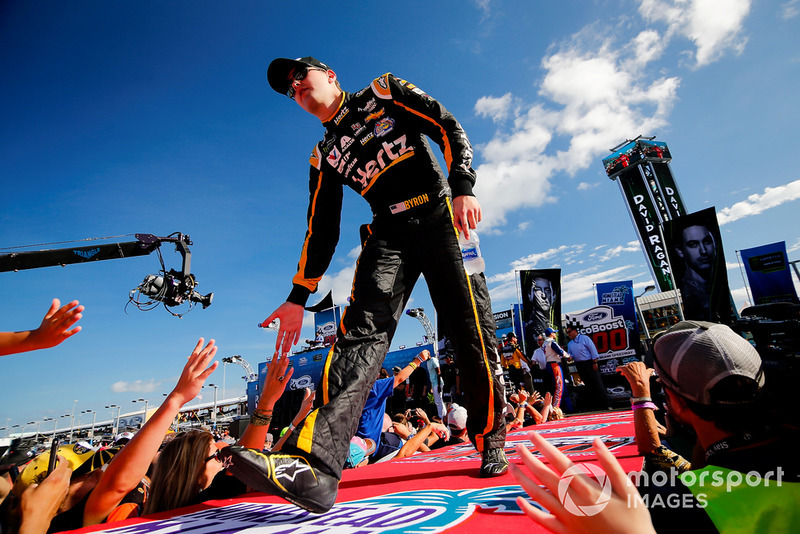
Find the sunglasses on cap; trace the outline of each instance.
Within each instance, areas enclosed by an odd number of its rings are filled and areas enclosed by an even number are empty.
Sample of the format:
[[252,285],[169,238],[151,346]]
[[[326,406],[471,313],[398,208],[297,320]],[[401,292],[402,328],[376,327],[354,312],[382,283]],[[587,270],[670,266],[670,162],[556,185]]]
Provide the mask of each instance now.
[[300,82],[305,79],[309,71],[314,70],[324,71],[324,69],[309,66],[305,68],[300,69],[296,69],[289,79],[289,87],[285,95],[293,101],[296,93],[294,85],[294,81]]

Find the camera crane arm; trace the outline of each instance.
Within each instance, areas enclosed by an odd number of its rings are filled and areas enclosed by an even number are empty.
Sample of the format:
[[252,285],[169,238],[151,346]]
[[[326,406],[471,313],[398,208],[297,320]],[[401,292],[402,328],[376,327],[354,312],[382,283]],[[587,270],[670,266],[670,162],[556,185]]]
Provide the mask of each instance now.
[[162,242],[176,243],[176,248],[183,258],[183,274],[188,275],[190,271],[191,253],[188,248],[192,243],[188,235],[178,234],[174,237],[157,237],[151,234],[135,234],[137,241],[102,244],[88,246],[43,250],[18,252],[4,255],[0,255],[0,272],[6,272],[71,264],[149,255],[161,246]]
[[204,309],[209,306],[213,297],[213,293],[203,296],[196,292],[197,281],[191,273],[191,252],[188,246],[193,244],[189,236],[181,233],[176,233],[166,237],[160,237],[150,234],[135,234],[136,241],[100,244],[95,245],[31,251],[16,252],[0,256],[0,272],[5,272],[98,261],[143,256],[159,251],[162,243],[173,243],[182,257],[182,265],[181,272],[171,271],[163,272],[163,276],[149,275],[137,289],[147,296],[168,306],[176,306],[186,301],[201,303]]

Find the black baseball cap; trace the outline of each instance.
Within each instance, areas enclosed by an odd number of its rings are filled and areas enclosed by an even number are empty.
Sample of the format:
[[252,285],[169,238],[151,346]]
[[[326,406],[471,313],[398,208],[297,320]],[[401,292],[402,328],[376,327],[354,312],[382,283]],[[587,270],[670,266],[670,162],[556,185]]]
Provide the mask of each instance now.
[[286,94],[290,86],[288,79],[290,73],[299,67],[304,68],[314,67],[326,70],[331,70],[328,66],[317,59],[310,56],[298,58],[297,59],[279,58],[274,59],[269,65],[267,75],[269,85],[277,92],[281,94]]

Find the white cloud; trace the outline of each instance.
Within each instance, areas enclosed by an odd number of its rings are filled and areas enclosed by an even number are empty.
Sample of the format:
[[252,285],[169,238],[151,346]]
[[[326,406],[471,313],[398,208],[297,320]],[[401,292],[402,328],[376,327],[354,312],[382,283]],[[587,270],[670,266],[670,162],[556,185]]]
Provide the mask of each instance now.
[[631,269],[639,267],[633,265],[625,265],[602,271],[597,270],[597,266],[580,271],[564,274],[562,272],[562,313],[567,309],[563,308],[565,304],[582,300],[594,297],[595,293],[594,284],[624,278],[632,278],[632,276],[624,274]]
[[473,3],[481,10],[483,14],[483,18],[490,16],[491,6],[492,0],[473,0]]
[[642,0],[638,11],[647,21],[664,23],[668,26],[666,40],[675,35],[680,35],[692,41],[697,49],[693,56],[697,67],[701,67],[719,59],[728,49],[740,54],[748,39],[742,35],[743,23],[750,11],[751,0]]
[[119,381],[112,384],[111,388],[112,392],[117,393],[133,392],[138,393],[149,393],[154,391],[159,387],[161,383],[151,379],[147,381],[137,380],[133,382]]
[[575,245],[563,245],[559,247],[549,249],[540,253],[534,253],[514,261],[510,265],[510,270],[487,277],[487,284],[498,284],[489,290],[493,300],[501,301],[510,298],[516,301],[517,293],[516,287],[518,276],[517,271],[532,269],[537,267],[544,268],[555,268],[561,263],[572,264],[579,258],[585,246],[583,243]]
[[508,118],[511,111],[512,99],[511,93],[507,93],[501,97],[484,96],[477,101],[474,107],[475,112],[478,116],[483,117],[491,118],[493,122],[501,122]]
[[535,268],[546,261],[551,259],[549,267],[556,262],[565,261],[582,252],[585,248],[585,244],[574,244],[572,245],[562,245],[558,247],[549,249],[543,252],[530,254],[511,263],[511,267],[515,270],[525,270]]
[[600,184],[596,182],[597,183],[590,184],[586,182],[582,182],[578,184],[577,189],[580,191],[584,191],[598,187]]
[[[318,285],[317,292],[311,296],[309,303],[311,305],[322,299],[331,290],[335,305],[341,305],[346,306],[351,292],[353,279],[355,272],[356,262],[361,251],[360,245],[353,248],[346,254],[346,258],[350,262],[345,262],[345,266],[337,272],[330,271],[323,276]],[[303,328],[314,328],[314,315],[308,313],[304,315]]]
[[759,214],[766,210],[800,198],[800,179],[784,185],[772,188],[766,187],[763,194],[753,194],[747,197],[747,200],[735,203],[734,205],[719,210],[717,217],[720,226],[743,218],[749,216]]
[[794,252],[800,250],[800,239],[798,239],[794,244],[787,247],[787,253],[790,252]]
[[[495,231],[506,223],[506,214],[517,209],[539,207],[556,201],[558,190],[553,185],[554,176],[563,173],[570,175],[598,164],[598,158],[621,140],[640,134],[649,134],[665,127],[676,98],[681,79],[648,70],[676,35],[688,38],[697,49],[691,54],[699,68],[717,59],[728,50],[740,52],[747,43],[742,31],[744,21],[750,11],[751,0],[640,0],[639,12],[643,20],[622,17],[615,28],[609,28],[608,21],[594,23],[583,28],[563,43],[553,45],[541,62],[543,73],[539,87],[540,101],[526,104],[517,101],[512,94],[482,97],[475,103],[475,113],[502,125],[489,142],[475,147],[481,161],[476,169],[480,177],[475,189],[483,208],[482,228]],[[630,34],[630,27],[642,27],[641,31],[625,43],[604,36]],[[567,140],[567,148],[559,150],[550,147],[554,139]],[[484,2],[476,4],[487,12],[489,4]],[[667,27],[663,33],[655,25]]]
[[624,252],[641,252],[641,247],[639,241],[631,241],[624,245],[619,245],[615,247],[610,248],[606,251],[602,255],[598,257],[598,261],[606,261],[613,258],[618,256]]
[[791,0],[780,5],[780,14],[782,19],[787,20],[796,17],[800,12],[800,0]]
[[[507,212],[526,207],[537,207],[556,201],[558,189],[551,182],[558,173],[574,174],[594,164],[599,165],[599,157],[607,153],[608,148],[635,133],[650,133],[664,126],[675,99],[679,81],[676,77],[647,77],[643,64],[658,56],[650,49],[655,33],[646,30],[629,42],[615,49],[613,41],[597,37],[609,33],[589,25],[544,57],[541,64],[545,72],[538,91],[544,100],[529,105],[515,104],[512,95],[481,98],[476,105],[476,113],[494,120],[513,114],[512,125],[499,128],[491,140],[476,148],[481,157],[475,194],[481,199],[484,216],[482,227],[489,229],[504,225]],[[548,150],[555,138],[570,140],[564,150]]]
[[659,58],[664,50],[664,45],[662,37],[658,31],[650,29],[643,31],[636,36],[631,43],[634,50],[633,55],[633,59],[636,63],[644,65]]

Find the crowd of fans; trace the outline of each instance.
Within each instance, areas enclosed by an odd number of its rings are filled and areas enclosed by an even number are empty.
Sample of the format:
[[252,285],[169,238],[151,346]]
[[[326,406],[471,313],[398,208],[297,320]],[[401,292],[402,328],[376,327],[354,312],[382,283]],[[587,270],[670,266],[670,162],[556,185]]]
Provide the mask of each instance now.
[[[644,460],[644,479],[634,484],[599,438],[593,442],[597,457],[610,482],[610,493],[591,477],[578,476],[568,490],[571,501],[582,507],[596,504],[605,490],[607,499],[597,513],[579,515],[566,508],[559,483],[573,462],[534,431],[529,440],[549,466],[522,444],[517,446],[521,461],[510,469],[525,490],[544,510],[521,498],[518,504],[532,520],[555,532],[675,532],[690,525],[693,532],[762,531],[789,532],[800,523],[800,462],[793,450],[798,433],[797,426],[769,402],[760,356],[753,346],[725,325],[697,322],[680,322],[658,338],[653,348],[653,367],[635,361],[617,369],[629,382],[637,447]],[[226,447],[253,453],[279,447],[311,410],[315,392],[307,390],[292,423],[281,429],[272,427],[273,409],[293,374],[287,355],[276,355],[267,367],[261,395],[245,429],[236,443],[226,429],[173,432],[175,417],[217,367],[215,342],[201,339],[196,343],[171,393],[135,434],[121,435],[114,443],[93,447],[86,442],[58,446],[57,461],[50,461],[50,451],[32,457],[5,453],[0,461],[0,525],[4,534],[57,532],[170,510],[214,499],[230,498],[248,492],[248,482],[222,461]],[[356,468],[468,441],[466,409],[460,405],[462,393],[451,354],[441,363],[425,349],[404,367],[381,371],[368,397],[344,468]],[[505,350],[510,371],[506,411],[507,432],[565,417],[550,391],[536,392],[528,375],[536,364],[513,348]],[[55,346],[77,333],[83,308],[76,300],[62,307],[55,299],[37,330],[0,334],[0,356]],[[701,481],[730,476],[734,472],[757,481],[714,493]],[[675,475],[668,484],[652,484],[656,473]],[[682,506],[657,506],[653,503],[677,502]],[[510,335],[501,350],[516,342]]]

